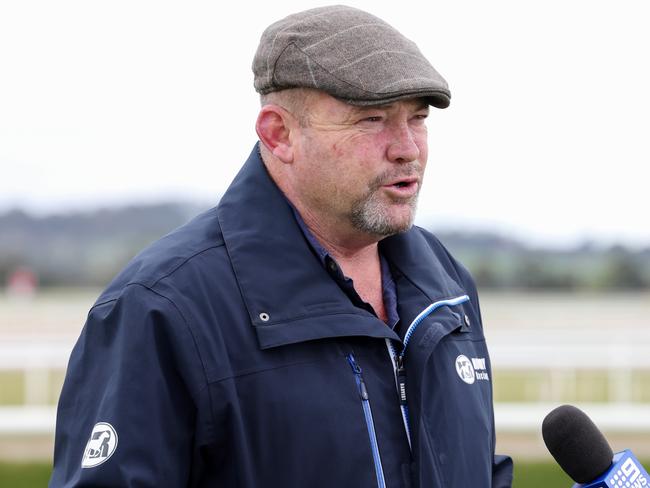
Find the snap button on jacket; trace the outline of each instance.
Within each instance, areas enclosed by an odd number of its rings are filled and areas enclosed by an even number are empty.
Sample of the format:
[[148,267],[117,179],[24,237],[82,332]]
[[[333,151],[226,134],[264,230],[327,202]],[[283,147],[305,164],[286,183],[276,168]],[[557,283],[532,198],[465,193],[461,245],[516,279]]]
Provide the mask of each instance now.
[[[58,408],[54,465],[50,487],[104,486],[173,487],[420,487],[425,488],[510,487],[513,467],[509,457],[495,456],[491,366],[483,332],[475,286],[466,270],[454,260],[433,235],[418,227],[380,241],[380,252],[389,261],[396,287],[401,328],[392,330],[371,313],[354,305],[311,251],[284,196],[268,176],[256,147],[218,205],[155,243],[136,256],[97,299],[72,353]],[[401,355],[404,377],[397,378],[395,360]],[[421,312],[437,302],[443,303],[416,323]],[[443,305],[464,295],[467,299],[455,305]],[[403,334],[412,323],[407,343]]]

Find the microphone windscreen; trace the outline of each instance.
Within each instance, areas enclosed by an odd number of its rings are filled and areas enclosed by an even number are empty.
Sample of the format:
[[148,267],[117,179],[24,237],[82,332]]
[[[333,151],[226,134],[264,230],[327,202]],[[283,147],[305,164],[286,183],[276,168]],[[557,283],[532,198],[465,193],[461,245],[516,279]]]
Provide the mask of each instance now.
[[575,481],[582,484],[593,481],[605,472],[612,465],[613,452],[604,436],[587,415],[579,409],[570,405],[562,405],[549,413],[544,420],[542,426],[542,433],[544,441],[549,451],[563,470]]

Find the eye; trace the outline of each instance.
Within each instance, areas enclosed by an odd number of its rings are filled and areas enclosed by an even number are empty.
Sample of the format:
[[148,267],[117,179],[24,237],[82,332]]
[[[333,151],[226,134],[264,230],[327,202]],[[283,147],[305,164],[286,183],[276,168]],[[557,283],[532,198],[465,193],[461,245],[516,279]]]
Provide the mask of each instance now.
[[425,127],[426,125],[426,120],[428,116],[428,112],[422,112],[413,115],[411,123],[414,126],[421,127],[419,126]]
[[368,116],[370,117],[366,117],[361,121],[368,122],[380,122],[382,121],[382,117],[380,116]]

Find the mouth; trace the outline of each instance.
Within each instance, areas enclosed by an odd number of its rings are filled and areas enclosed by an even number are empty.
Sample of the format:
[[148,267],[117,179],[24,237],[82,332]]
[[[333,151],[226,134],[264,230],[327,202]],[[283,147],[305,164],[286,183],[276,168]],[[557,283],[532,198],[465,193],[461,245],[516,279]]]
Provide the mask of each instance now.
[[404,196],[408,196],[417,192],[417,190],[419,183],[419,179],[416,177],[410,177],[408,178],[397,179],[386,183],[383,187],[391,191],[396,192]]
[[412,186],[418,183],[418,177],[409,177],[407,178],[403,178],[394,180],[382,186],[386,187],[405,188]]

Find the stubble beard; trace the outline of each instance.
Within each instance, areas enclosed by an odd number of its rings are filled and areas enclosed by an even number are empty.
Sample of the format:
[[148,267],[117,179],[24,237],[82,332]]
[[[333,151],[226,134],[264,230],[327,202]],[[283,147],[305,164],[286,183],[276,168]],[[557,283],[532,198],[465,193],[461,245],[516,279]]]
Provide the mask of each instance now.
[[[412,227],[416,212],[419,193],[419,187],[417,194],[407,199],[392,200],[386,201],[381,194],[382,181],[386,180],[383,178],[378,178],[370,187],[369,192],[361,198],[354,202],[351,207],[350,220],[354,228],[368,234],[384,237],[393,235],[407,231]],[[391,214],[390,207],[396,204],[408,205],[409,211],[408,216],[395,216]]]

